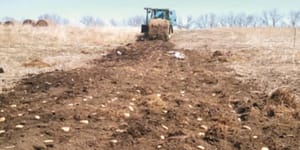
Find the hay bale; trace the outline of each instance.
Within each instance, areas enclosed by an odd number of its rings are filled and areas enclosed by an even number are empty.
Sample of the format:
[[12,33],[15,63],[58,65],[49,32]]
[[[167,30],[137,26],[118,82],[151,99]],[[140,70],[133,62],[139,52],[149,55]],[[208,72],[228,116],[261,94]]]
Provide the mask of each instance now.
[[150,38],[155,39],[167,40],[169,39],[170,25],[169,21],[164,19],[151,19],[149,23],[149,33],[148,33]]
[[27,19],[23,21],[23,25],[29,25],[34,26],[35,25],[35,21],[30,19]]
[[15,24],[15,22],[13,21],[5,21],[4,24],[4,26],[14,26]]
[[53,23],[51,21],[43,19],[41,19],[37,21],[35,25],[37,27],[47,27],[51,25]]

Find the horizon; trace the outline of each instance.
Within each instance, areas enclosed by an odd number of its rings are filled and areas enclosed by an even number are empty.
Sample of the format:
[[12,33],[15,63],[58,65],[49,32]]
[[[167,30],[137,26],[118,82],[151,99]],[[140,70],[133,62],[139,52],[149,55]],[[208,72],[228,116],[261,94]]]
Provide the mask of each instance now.
[[65,18],[69,19],[71,23],[78,23],[83,16],[89,16],[98,17],[106,21],[113,19],[120,21],[136,15],[145,15],[144,7],[164,8],[168,8],[176,10],[178,17],[184,18],[188,16],[199,17],[201,14],[212,13],[219,15],[234,13],[239,13],[254,14],[258,15],[265,11],[274,9],[278,9],[280,13],[286,14],[295,10],[300,10],[300,1],[296,2],[291,0],[284,1],[280,0],[266,0],[262,2],[258,0],[246,0],[242,1],[232,0],[218,0],[214,1],[208,0],[199,1],[195,0],[191,0],[188,2],[183,2],[178,0],[168,1],[164,1],[154,0],[150,1],[146,0],[135,0],[119,1],[115,0],[111,1],[107,0],[90,0],[89,2],[81,0],[68,0],[64,1],[54,0],[28,0],[26,1],[20,0],[1,1],[0,10],[0,19],[2,20],[6,17],[11,17],[17,20],[31,19],[35,19],[44,14],[55,14]]

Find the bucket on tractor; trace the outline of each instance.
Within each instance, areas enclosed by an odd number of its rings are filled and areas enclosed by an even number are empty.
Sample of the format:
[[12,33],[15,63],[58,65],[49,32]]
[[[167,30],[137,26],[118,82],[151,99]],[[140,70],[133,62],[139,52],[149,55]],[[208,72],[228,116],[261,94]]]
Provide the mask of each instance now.
[[156,40],[163,40],[168,41],[170,38],[172,33],[174,32],[173,27],[175,24],[176,26],[176,12],[173,10],[166,9],[150,8],[145,8],[146,12],[146,16],[145,25],[144,23],[141,27],[141,31],[143,34],[143,39]]

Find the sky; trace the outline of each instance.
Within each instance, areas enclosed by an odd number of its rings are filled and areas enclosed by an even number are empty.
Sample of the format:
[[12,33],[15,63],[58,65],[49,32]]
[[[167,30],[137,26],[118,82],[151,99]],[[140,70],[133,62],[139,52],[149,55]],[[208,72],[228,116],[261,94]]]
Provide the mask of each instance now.
[[143,8],[145,7],[164,8],[168,8],[176,10],[178,16],[184,17],[190,15],[196,17],[204,13],[208,13],[212,12],[217,14],[230,13],[239,13],[241,12],[258,14],[265,10],[277,9],[283,13],[287,13],[292,10],[300,10],[300,0],[0,0],[0,19],[7,16],[12,17],[19,20],[24,19],[36,19],[39,15],[47,13],[50,14],[57,14],[67,18],[72,21],[80,20],[81,17],[87,15],[101,18],[105,20],[112,18],[119,20],[122,19],[137,15],[144,15],[145,12]]

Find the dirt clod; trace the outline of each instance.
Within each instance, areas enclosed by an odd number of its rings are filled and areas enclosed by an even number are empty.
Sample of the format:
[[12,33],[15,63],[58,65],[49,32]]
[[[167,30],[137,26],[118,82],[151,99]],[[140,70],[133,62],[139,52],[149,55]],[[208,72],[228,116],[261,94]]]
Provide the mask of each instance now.
[[290,90],[282,88],[278,88],[280,89],[277,89],[271,93],[270,97],[270,101],[269,102],[274,104],[277,105],[283,105],[287,107],[291,107],[295,108],[296,106],[295,97]]

